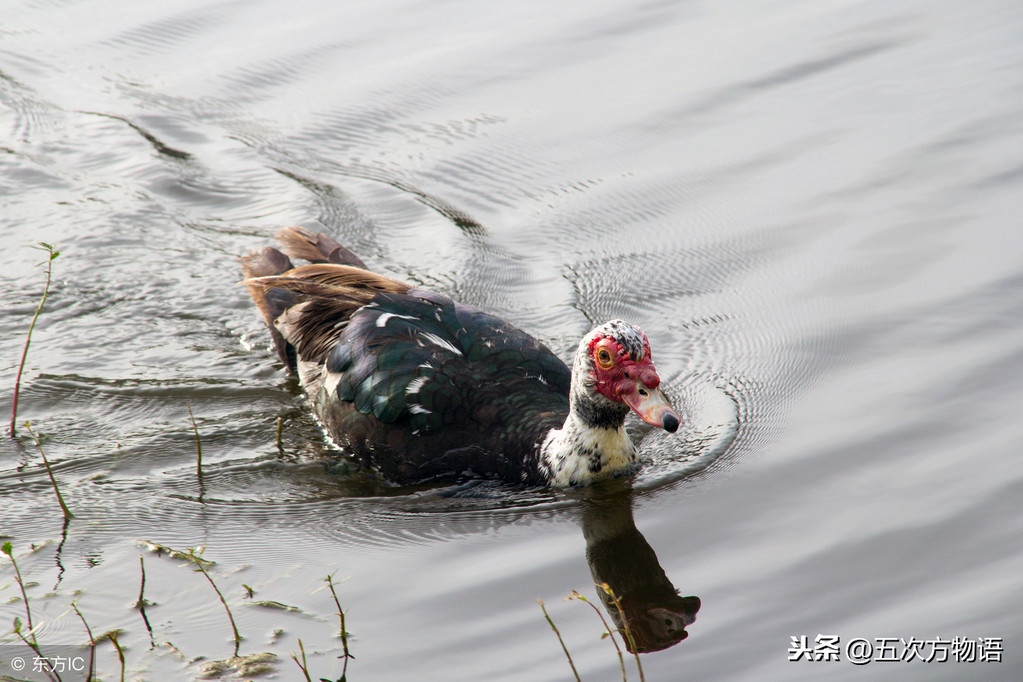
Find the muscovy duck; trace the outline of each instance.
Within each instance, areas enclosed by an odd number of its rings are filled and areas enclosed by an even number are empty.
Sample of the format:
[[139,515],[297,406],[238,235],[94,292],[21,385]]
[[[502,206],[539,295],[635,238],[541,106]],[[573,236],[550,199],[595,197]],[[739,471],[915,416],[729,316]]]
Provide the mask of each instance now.
[[[357,256],[326,235],[292,226],[277,233],[283,250],[268,247],[242,258],[244,280],[269,329],[277,353],[289,370],[297,372],[316,414],[333,440],[367,467],[402,485],[473,473],[529,485],[580,486],[627,472],[636,467],[636,449],[623,427],[630,408],[645,422],[674,433],[681,421],[661,391],[645,333],[617,319],[595,328],[581,340],[571,370],[541,342],[492,315],[444,296],[370,271]],[[290,258],[311,261],[295,268]]]

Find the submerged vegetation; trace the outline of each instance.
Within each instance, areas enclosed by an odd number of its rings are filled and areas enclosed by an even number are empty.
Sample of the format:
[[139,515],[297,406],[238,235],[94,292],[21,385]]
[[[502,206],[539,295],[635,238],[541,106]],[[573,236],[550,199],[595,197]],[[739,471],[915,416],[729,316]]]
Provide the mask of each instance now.
[[[216,563],[202,556],[205,548],[180,551],[154,542],[145,542],[141,545],[158,556],[188,563],[209,582],[227,613],[233,634],[234,647],[230,657],[208,661],[204,655],[189,658],[171,642],[157,640],[145,608],[154,604],[145,598],[146,577],[144,556],[139,556],[141,579],[138,598],[131,606],[139,611],[148,633],[150,651],[162,648],[175,654],[190,665],[199,666],[193,672],[198,679],[227,677],[255,677],[279,672],[277,654],[266,651],[244,654],[239,650],[244,639],[240,634],[228,600],[210,573]],[[131,647],[122,646],[120,639],[129,631],[122,627],[111,628],[97,637],[79,607],[77,597],[68,604],[81,622],[87,637],[81,659],[84,670],[86,648],[88,664],[84,679],[88,682],[97,679],[100,674],[96,653],[97,647],[106,641],[111,644],[117,659],[118,679],[125,679]],[[316,676],[312,673],[303,640],[298,638],[298,651],[292,651],[289,656],[299,668],[305,680],[327,682],[347,682],[348,662],[354,658],[349,649],[350,632],[346,628],[346,614],[337,595],[333,574],[328,574],[324,580],[337,609],[338,627],[336,635],[340,642],[341,673],[336,679]],[[7,541],[0,548],[11,564],[24,608],[24,621],[19,617],[14,617],[12,632],[41,659],[47,658],[47,649],[37,641],[36,635],[40,625],[34,621],[27,587],[35,584],[25,580],[14,554],[12,543]],[[620,628],[611,627],[600,608],[577,591],[573,591],[565,600],[579,600],[591,606],[605,628],[600,637],[610,639],[616,651],[623,682],[628,680],[624,654],[617,638],[621,637],[629,651],[635,652],[636,646],[627,622]],[[558,628],[549,614],[543,601],[537,599],[544,617],[556,636],[571,668],[574,680],[581,682],[581,677]],[[621,609],[618,597],[607,583],[596,584]],[[292,612],[299,609],[271,601],[254,603]],[[640,682],[646,681],[638,654],[633,652]],[[244,599],[251,599],[253,590],[242,582],[237,586],[244,589]],[[59,673],[43,668],[50,680],[61,680]]]
[[[141,580],[138,599],[131,606],[139,611],[148,633],[150,651],[160,648],[166,649],[190,664],[199,666],[193,672],[196,678],[207,679],[228,676],[253,677],[277,672],[278,655],[264,650],[246,655],[240,652],[240,646],[244,639],[239,633],[229,602],[210,574],[216,563],[202,557],[203,551],[191,548],[183,552],[157,543],[145,542],[141,545],[158,556],[190,563],[197,573],[201,573],[213,588],[227,613],[233,633],[234,649],[228,658],[210,661],[205,654],[189,658],[171,642],[158,640],[146,612],[146,607],[155,605],[145,598],[146,577],[144,556],[139,557]],[[83,625],[87,640],[82,646],[81,668],[75,668],[76,673],[82,672],[87,682],[98,679],[101,674],[96,655],[97,647],[108,641],[113,648],[117,661],[117,672],[107,669],[102,677],[109,680],[113,674],[124,681],[132,648],[124,646],[120,641],[129,630],[125,627],[112,628],[96,636],[78,604],[80,591],[68,605]],[[6,540],[0,548],[9,560],[24,609],[24,616],[14,616],[11,632],[40,659],[47,659],[48,652],[44,643],[37,642],[37,631],[42,628],[33,615],[28,589],[37,584],[25,579],[18,564],[12,543]],[[333,574],[324,579],[330,589],[340,623],[338,636],[341,641],[338,659],[343,659],[341,673],[336,682],[346,682],[348,659],[354,659],[349,650],[349,633],[345,627],[345,615],[334,587]],[[307,679],[311,679],[304,644],[299,638],[299,651],[290,655],[299,665]],[[47,669],[45,665],[40,668],[50,680],[61,681],[60,671]],[[244,590],[245,598],[251,597],[251,587]],[[256,602],[262,604],[283,606],[276,602]],[[62,655],[66,657],[67,647],[61,646]],[[285,611],[299,611],[293,607],[284,607]],[[13,597],[7,603],[18,603]],[[323,676],[315,679],[331,681]],[[278,628],[275,636],[284,631]]]

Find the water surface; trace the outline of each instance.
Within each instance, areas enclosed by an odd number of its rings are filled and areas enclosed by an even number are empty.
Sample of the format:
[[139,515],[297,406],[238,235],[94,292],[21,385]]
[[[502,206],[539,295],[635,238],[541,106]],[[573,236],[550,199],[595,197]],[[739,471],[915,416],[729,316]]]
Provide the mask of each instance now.
[[[619,678],[618,659],[589,607],[561,599],[577,589],[596,603],[595,576],[653,574],[647,551],[677,590],[701,602],[684,642],[642,657],[647,679],[1018,679],[1021,663],[1023,443],[1023,230],[1023,12],[1012,3],[753,3],[187,2],[164,6],[96,1],[15,3],[0,26],[0,384],[12,388],[25,333],[43,289],[39,240],[60,246],[53,286],[32,340],[18,415],[37,429],[75,519],[64,525],[38,452],[26,433],[0,443],[0,526],[22,568],[43,648],[87,641],[72,600],[98,632],[122,627],[130,675],[147,679],[195,678],[205,660],[231,656],[231,630],[210,585],[184,562],[150,552],[145,542],[204,551],[240,625],[243,654],[274,652],[278,679],[299,679],[290,655],[303,643],[315,678],[340,675],[336,609],[322,578],[333,573],[352,634],[349,680],[569,680],[569,667],[535,600],[546,601],[584,680]],[[686,421],[679,433],[648,435],[640,474],[591,491],[401,489],[323,462],[333,456],[293,380],[284,375],[242,287],[237,258],[293,223],[328,232],[379,270],[497,313],[569,358],[581,334],[610,317],[626,318],[648,332],[659,371]],[[1002,639],[1002,663],[787,662],[792,636]],[[7,561],[0,570],[0,644],[17,641],[8,624],[24,609]],[[135,608],[143,554],[153,642]],[[117,656],[108,643],[98,650],[103,678],[118,675]],[[197,479],[190,406],[203,444],[203,477]],[[10,412],[10,388],[0,394],[0,415]]]

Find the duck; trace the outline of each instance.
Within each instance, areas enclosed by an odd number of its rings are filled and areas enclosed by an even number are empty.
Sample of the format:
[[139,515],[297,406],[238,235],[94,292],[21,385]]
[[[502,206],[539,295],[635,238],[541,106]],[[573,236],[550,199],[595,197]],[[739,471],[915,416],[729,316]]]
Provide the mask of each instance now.
[[674,434],[682,420],[661,389],[647,336],[637,326],[615,319],[593,328],[580,340],[570,368],[543,343],[496,316],[433,291],[372,272],[358,256],[326,234],[289,226],[276,234],[280,247],[268,246],[242,257],[243,282],[269,330],[272,344],[285,368],[297,376],[324,431],[343,453],[398,486],[464,478],[493,478],[526,486],[579,487],[636,471],[637,447],[625,430],[625,419],[630,410],[647,424]]

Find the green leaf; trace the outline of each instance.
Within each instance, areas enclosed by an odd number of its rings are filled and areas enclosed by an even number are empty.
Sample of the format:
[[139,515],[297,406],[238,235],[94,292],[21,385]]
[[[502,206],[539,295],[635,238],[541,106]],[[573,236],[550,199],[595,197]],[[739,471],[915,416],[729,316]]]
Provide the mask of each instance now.
[[19,634],[21,630],[22,620],[18,617],[14,617],[13,623],[14,633]]
[[5,554],[12,557],[12,545],[9,541],[4,543],[0,549]]

